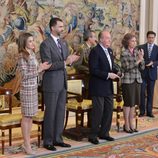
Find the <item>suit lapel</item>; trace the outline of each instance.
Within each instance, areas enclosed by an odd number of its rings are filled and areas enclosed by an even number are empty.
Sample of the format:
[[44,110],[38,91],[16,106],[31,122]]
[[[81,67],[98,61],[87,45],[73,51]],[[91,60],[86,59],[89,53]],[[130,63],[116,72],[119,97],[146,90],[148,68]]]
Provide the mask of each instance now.
[[[104,59],[107,64],[108,62],[109,68],[110,70],[110,65],[107,57],[102,47],[98,44],[99,46],[100,52],[103,59],[103,61]],[[109,53],[110,55],[110,59],[111,58],[111,54]],[[109,50],[108,48],[108,53],[109,51]],[[113,67],[113,62],[112,65]],[[111,60],[112,62],[112,59]]]
[[65,49],[65,45],[64,47],[65,43],[63,40],[60,40],[60,43],[62,48],[63,58],[65,59],[66,58],[66,54],[64,53],[66,52]]
[[[52,49],[54,49],[56,53],[59,57],[61,60],[63,58],[60,51],[59,50],[59,49],[54,40],[50,35],[50,41]],[[62,47],[62,49],[63,49],[63,48]]]
[[154,53],[156,48],[154,43],[151,53],[151,59],[154,58]]

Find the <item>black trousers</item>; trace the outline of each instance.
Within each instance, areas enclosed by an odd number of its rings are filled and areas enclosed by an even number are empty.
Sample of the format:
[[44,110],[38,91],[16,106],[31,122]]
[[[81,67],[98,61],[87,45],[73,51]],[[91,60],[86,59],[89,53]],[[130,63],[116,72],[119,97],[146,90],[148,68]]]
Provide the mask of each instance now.
[[89,138],[96,138],[97,136],[106,137],[104,136],[109,136],[109,132],[111,127],[112,120],[113,108],[113,95],[104,97],[99,97],[93,96],[92,99],[92,103],[93,107],[92,109],[91,126],[91,130]]

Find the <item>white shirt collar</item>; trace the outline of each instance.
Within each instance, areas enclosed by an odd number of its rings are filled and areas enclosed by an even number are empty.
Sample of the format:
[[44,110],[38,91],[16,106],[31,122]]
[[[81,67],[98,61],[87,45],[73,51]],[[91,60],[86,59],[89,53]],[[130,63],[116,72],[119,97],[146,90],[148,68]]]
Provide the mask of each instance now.
[[102,48],[104,51],[108,51],[108,48],[105,48],[100,42],[99,44]]
[[59,37],[57,37],[52,34],[51,35],[51,36],[54,40],[57,45],[57,39],[58,41]]
[[92,47],[86,42],[85,42],[89,49],[90,48]]
[[150,44],[152,46],[151,47],[155,46],[154,45],[154,43],[151,43],[153,44],[148,43],[148,48]]

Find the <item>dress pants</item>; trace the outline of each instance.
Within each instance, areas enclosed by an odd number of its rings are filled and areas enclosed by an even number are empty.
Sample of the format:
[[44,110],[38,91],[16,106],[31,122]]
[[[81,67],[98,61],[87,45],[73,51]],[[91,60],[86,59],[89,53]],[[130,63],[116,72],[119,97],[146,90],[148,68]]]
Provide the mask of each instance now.
[[109,136],[109,132],[111,127],[112,120],[113,108],[113,95],[105,97],[99,97],[93,96],[92,99],[92,105],[93,105],[92,109],[91,126],[91,130],[89,138],[91,138],[92,139],[97,137],[98,136],[104,137]]
[[[145,114],[145,110],[147,115],[151,115],[152,114],[153,100],[153,96],[154,90],[155,80],[145,79],[143,79],[143,82],[141,86],[141,99],[140,110],[140,114],[144,115]],[[146,91],[147,93],[147,102],[146,99]],[[147,92],[146,90],[147,88]]]
[[44,143],[42,144],[47,145],[52,145],[55,143],[62,143],[63,141],[62,135],[64,124],[65,111],[66,99],[66,92],[65,88],[59,92],[51,93],[53,92],[44,92],[44,102],[46,109],[45,107],[44,122],[44,134],[43,138]]

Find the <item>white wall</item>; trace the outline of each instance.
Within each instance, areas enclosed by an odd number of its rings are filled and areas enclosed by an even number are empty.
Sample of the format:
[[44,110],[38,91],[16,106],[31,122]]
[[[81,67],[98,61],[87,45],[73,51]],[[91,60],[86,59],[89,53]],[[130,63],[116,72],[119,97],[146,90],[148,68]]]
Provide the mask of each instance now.
[[146,32],[150,30],[155,31],[157,35],[155,43],[158,43],[158,15],[157,17],[158,13],[158,0],[141,0],[140,3],[140,30],[139,43],[141,44],[146,42]]

